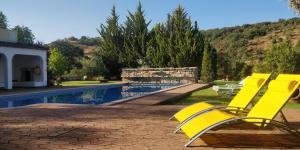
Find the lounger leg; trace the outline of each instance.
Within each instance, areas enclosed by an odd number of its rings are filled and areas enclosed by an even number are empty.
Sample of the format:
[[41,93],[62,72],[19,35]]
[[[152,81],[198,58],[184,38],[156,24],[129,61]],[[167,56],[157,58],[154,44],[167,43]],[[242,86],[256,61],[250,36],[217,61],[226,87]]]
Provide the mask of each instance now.
[[199,137],[193,137],[195,138],[191,138],[185,145],[185,147],[187,147]]
[[281,109],[280,111],[281,117],[284,123],[287,124],[288,127],[289,124],[283,112],[282,111]]
[[174,114],[173,116],[168,119],[171,120],[176,116]]
[[184,124],[181,125],[180,123],[180,126],[177,126],[174,132],[174,133],[178,133],[181,129],[181,128]]
[[[254,118],[240,117],[238,118],[233,118],[222,121],[214,124],[204,129],[198,133],[188,141],[185,145],[187,147],[198,138],[205,133],[210,130],[221,125],[235,121],[246,119],[261,119],[266,120],[265,118]],[[293,135],[297,135],[297,137],[300,137],[300,132],[297,130],[292,128],[286,124],[282,123],[278,121],[272,120],[267,124],[269,124],[274,126],[285,130],[293,134]],[[270,119],[266,119],[268,120]]]
[[294,135],[298,137],[300,137],[300,132],[296,129],[293,128],[289,126],[290,125],[286,123],[282,123],[278,121],[274,121],[274,120],[269,123],[269,124],[275,127],[283,129]]

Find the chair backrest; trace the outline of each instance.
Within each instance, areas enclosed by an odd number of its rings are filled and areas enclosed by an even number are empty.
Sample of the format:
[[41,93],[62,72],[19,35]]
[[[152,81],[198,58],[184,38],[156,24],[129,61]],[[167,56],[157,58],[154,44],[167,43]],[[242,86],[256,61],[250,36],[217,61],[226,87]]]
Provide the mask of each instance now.
[[[279,74],[276,78],[276,80],[296,80],[300,82],[300,75],[298,74]],[[295,99],[293,100],[298,99],[299,101],[300,94],[300,90],[298,87],[298,92],[295,92],[290,99]]]
[[245,81],[251,76],[248,76],[242,80],[237,84],[239,85],[244,85]]
[[300,81],[300,75],[296,74],[279,74],[276,78],[275,80],[293,80]]
[[271,74],[267,74],[253,73],[251,76],[246,79],[243,87],[242,88],[232,100],[228,105],[229,107],[233,107],[246,108],[249,104],[254,98],[260,90],[265,84],[269,78]]
[[[277,79],[270,82],[267,90],[265,93],[258,101],[248,114],[247,117],[262,118],[273,120],[280,111],[288,101],[289,99],[293,94],[299,87],[300,81],[300,76],[294,76],[294,81],[293,78],[289,78],[289,80],[286,78],[283,79],[282,76],[278,78],[281,80]],[[247,119],[244,121],[253,122],[262,122],[262,120],[260,119]],[[256,125],[260,126],[263,124],[259,123],[256,123]],[[270,121],[265,121],[268,122]]]

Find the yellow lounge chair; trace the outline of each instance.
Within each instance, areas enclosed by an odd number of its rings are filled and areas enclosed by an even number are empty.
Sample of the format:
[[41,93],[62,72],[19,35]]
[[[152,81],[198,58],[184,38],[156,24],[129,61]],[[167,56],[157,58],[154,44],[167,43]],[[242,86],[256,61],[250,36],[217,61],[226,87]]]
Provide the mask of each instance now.
[[[274,80],[270,82],[268,89],[265,93],[255,105],[249,112],[246,116],[237,116],[230,113],[226,113],[225,111],[217,110],[213,110],[205,113],[201,115],[195,117],[189,121],[184,124],[180,129],[191,139],[184,145],[187,146],[189,145],[199,137],[208,131],[214,128],[219,127],[222,125],[227,125],[231,123],[237,123],[238,121],[252,123],[258,126],[264,127],[268,125],[277,127],[285,130],[296,135],[300,136],[300,132],[296,130],[289,127],[286,119],[284,116],[283,122],[281,122],[274,120],[278,113],[283,114],[281,110],[290,98],[295,91],[299,88],[300,80],[300,75],[281,75],[278,79],[284,78],[284,80]],[[290,80],[285,79],[288,76]]]
[[227,106],[215,106],[211,104],[204,102],[200,102],[189,106],[181,110],[171,117],[170,119],[175,118],[180,122],[175,131],[175,133],[180,130],[180,127],[186,122],[194,117],[204,113],[208,111],[210,111],[214,109],[225,109],[223,108],[234,110],[232,111],[240,112],[245,110],[246,108],[258,93],[265,84],[269,78],[271,74],[267,74],[253,73],[250,77],[246,79],[244,86],[233,99]]

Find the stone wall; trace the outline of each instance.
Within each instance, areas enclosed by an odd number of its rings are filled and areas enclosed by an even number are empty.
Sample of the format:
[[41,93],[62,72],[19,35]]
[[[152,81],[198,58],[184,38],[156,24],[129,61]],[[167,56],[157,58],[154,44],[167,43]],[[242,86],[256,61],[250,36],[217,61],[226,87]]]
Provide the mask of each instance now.
[[121,75],[123,82],[134,83],[181,83],[185,84],[190,83],[197,83],[198,81],[198,68],[196,67],[188,67],[184,68],[149,68],[129,69],[123,69],[122,71],[122,75]]

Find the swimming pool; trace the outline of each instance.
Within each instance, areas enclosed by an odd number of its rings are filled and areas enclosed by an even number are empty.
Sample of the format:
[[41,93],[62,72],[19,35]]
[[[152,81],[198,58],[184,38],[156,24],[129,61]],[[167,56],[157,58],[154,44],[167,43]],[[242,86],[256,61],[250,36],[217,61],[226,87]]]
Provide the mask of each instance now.
[[77,88],[67,89],[53,90],[49,91],[32,93],[22,94],[17,94],[4,96],[0,96],[0,108],[11,108],[30,105],[44,103],[53,103],[76,104],[82,104],[97,105],[106,103],[110,103],[114,102],[119,101],[129,100],[130,98],[134,98],[154,93],[161,90],[173,88],[181,84],[117,84],[115,85],[107,85],[88,87]]

